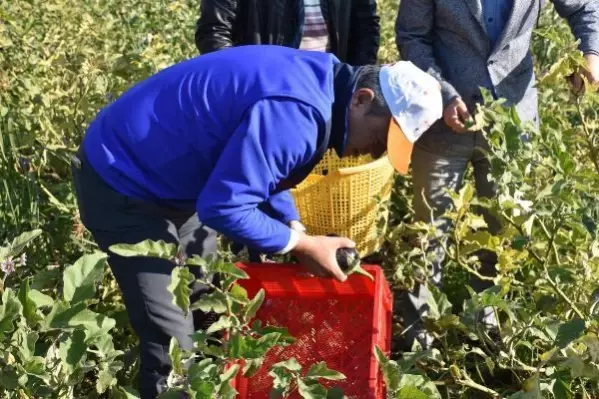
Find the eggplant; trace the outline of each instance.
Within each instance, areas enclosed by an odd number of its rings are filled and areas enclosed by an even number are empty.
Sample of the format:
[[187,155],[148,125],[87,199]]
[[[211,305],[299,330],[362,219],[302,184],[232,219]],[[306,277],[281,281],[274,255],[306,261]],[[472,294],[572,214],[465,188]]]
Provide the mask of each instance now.
[[[354,265],[356,261],[360,262],[360,256],[358,251],[354,248],[338,248],[336,254],[336,259],[338,264],[342,271],[346,272],[350,270]],[[326,236],[333,237],[340,237],[336,234],[331,233]]]

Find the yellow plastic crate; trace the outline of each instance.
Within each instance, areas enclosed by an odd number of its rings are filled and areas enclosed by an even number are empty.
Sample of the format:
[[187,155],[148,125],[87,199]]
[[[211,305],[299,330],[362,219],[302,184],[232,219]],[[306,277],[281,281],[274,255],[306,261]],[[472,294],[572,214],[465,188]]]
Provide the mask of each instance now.
[[380,202],[388,200],[392,190],[394,171],[386,156],[374,161],[370,156],[343,158],[339,158],[334,151],[328,151],[324,158],[316,167],[308,178],[291,191],[303,224],[310,235],[324,235],[333,233],[350,238],[356,243],[357,249],[362,257],[372,254],[380,248],[384,238],[377,223],[382,216],[386,221],[388,211],[381,211]]

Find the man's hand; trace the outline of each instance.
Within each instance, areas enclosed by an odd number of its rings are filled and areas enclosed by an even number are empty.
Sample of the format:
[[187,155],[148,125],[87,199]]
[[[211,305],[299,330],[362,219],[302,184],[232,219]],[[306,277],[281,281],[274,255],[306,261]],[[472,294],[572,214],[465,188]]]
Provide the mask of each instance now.
[[333,277],[343,283],[347,278],[337,263],[336,256],[337,249],[342,248],[354,248],[355,244],[351,239],[339,237],[311,236],[301,233],[300,240],[292,252],[303,266],[313,274],[320,277]]
[[578,73],[571,75],[568,79],[573,91],[577,94],[582,94],[585,90],[585,85],[584,81],[582,77],[584,76],[593,87],[596,88],[599,86],[599,55],[593,54],[586,54],[585,57],[587,65],[586,68],[582,68]]
[[465,123],[471,116],[468,110],[466,105],[460,97],[456,97],[445,109],[443,113],[443,118],[446,124],[454,131],[458,133],[463,133],[467,131]]

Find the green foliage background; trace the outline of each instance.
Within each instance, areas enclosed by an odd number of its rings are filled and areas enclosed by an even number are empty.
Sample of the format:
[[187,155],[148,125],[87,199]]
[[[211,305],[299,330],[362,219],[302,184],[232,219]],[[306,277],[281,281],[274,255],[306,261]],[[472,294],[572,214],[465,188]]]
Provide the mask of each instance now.
[[[0,2],[0,227],[0,260],[27,254],[27,263],[1,279],[0,327],[0,397],[14,398],[55,397],[137,397],[131,383],[136,374],[135,340],[126,317],[118,289],[101,256],[79,222],[70,181],[69,159],[97,111],[130,85],[175,62],[197,54],[192,38],[199,8],[198,0],[12,0]],[[491,103],[479,112],[477,121],[492,142],[493,173],[500,194],[497,200],[478,204],[470,184],[454,197],[455,210],[445,215],[456,222],[448,249],[447,279],[442,293],[436,292],[427,326],[439,338],[434,349],[394,355],[392,360],[381,359],[393,398],[442,397],[488,397],[543,398],[598,397],[599,349],[597,308],[599,280],[599,242],[596,236],[599,159],[597,155],[597,95],[574,98],[563,79],[582,61],[568,28],[549,5],[533,38],[539,84],[542,126],[540,131],[522,125],[513,111]],[[398,178],[391,204],[392,215],[384,255],[387,274],[396,289],[408,288],[427,274],[426,242],[434,233],[430,226],[412,225],[410,178]],[[494,288],[477,296],[466,286],[469,274],[476,273],[477,261],[471,254],[483,247],[499,254],[499,274]],[[383,29],[379,56],[381,63],[398,60],[393,29],[398,4],[397,0],[380,0],[379,7]],[[491,337],[471,322],[476,310],[488,305],[496,306],[503,322],[499,337]],[[487,233],[480,218],[470,211],[477,205],[489,206],[507,226],[496,238]],[[526,131],[533,138],[525,145],[517,138]],[[397,319],[396,340],[400,339],[404,325]]]

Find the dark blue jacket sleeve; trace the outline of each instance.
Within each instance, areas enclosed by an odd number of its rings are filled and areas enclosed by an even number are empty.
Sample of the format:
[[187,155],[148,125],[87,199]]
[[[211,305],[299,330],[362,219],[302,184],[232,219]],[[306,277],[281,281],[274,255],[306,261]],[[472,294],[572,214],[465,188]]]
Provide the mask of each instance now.
[[[226,144],[197,201],[198,216],[203,223],[233,240],[266,253],[277,253],[287,248],[292,236],[291,229],[281,220],[270,217],[258,208],[263,202],[268,200],[278,183],[289,176],[293,170],[306,164],[315,153],[319,128],[325,128],[319,114],[314,108],[304,103],[289,99],[262,99],[249,109],[244,119]],[[281,215],[289,215],[296,212],[289,193],[273,201],[286,204],[279,208]]]

